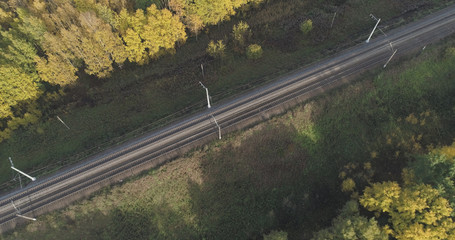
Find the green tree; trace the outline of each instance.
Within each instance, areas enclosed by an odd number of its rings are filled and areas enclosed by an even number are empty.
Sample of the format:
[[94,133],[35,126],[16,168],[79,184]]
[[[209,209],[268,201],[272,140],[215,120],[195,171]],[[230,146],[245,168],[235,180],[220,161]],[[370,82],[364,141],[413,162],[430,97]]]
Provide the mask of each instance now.
[[20,20],[19,19],[20,22],[17,26],[17,30],[21,32],[27,39],[29,41],[33,43],[37,46],[41,46],[41,43],[43,39],[44,34],[47,30],[45,25],[43,21],[39,18],[36,17],[29,14],[25,9],[20,8],[16,10],[16,11],[18,15]]
[[115,12],[108,7],[108,6],[97,3],[95,6],[95,10],[97,14],[97,16],[105,22],[109,24],[113,27],[114,27],[116,23],[115,18]]
[[332,226],[315,233],[313,237],[314,240],[348,240],[352,239],[367,240],[382,240],[380,239],[388,240],[388,234],[384,231],[383,231],[374,218],[368,219],[366,217],[360,216],[357,201],[352,200],[347,202],[341,211],[340,215],[335,218],[332,222]]
[[455,208],[455,157],[452,152],[455,152],[455,142],[453,145],[444,147],[426,155],[416,157],[416,160],[409,164],[409,168],[413,174],[413,181],[419,184],[423,183],[431,185],[445,198],[449,200],[452,208]]
[[402,188],[395,182],[386,182],[382,183],[376,183],[364,190],[364,194],[359,198],[360,204],[370,211],[376,212],[376,214],[387,213],[389,217],[389,224],[387,227],[389,233],[396,239],[454,239],[455,235],[455,225],[450,216],[452,211],[447,200],[439,195],[438,191],[429,185],[422,184],[406,186]]
[[109,7],[111,10],[117,13],[121,12],[123,9],[130,10],[133,8],[133,2],[129,0],[98,0],[98,3]]
[[73,0],[75,6],[79,11],[80,12],[84,12],[92,10],[95,8],[95,1],[93,0]]
[[9,31],[1,31],[0,34],[3,37],[0,41],[0,64],[8,64],[19,67],[28,73],[35,73],[34,60],[37,55],[37,51],[35,47],[29,42],[25,40],[14,30],[10,29]]
[[135,4],[135,9],[140,9],[145,10],[150,6],[151,6],[153,2],[157,2],[158,1],[146,0],[134,0]]
[[10,12],[6,10],[0,5],[0,26],[6,26],[10,24],[12,20],[13,16],[14,15]]

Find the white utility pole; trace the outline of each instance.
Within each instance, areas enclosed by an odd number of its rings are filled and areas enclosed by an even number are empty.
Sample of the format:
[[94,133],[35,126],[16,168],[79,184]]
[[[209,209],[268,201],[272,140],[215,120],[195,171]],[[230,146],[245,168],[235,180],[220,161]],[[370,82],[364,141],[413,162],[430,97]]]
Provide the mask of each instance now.
[[389,42],[389,45],[391,49],[391,51],[395,51],[394,50],[393,46],[391,42]]
[[211,115],[214,120],[215,123],[218,128],[219,135],[219,139],[221,139],[221,129],[218,123],[217,122],[216,118],[212,115]]
[[12,162],[11,157],[10,156],[9,158],[11,165],[11,169],[12,169],[23,175],[27,177],[33,181],[37,180],[36,179],[35,177],[31,177],[31,176],[15,168]]
[[13,206],[16,211],[16,216],[29,220],[36,221],[36,219],[34,218],[28,217],[20,214],[20,212],[16,206],[15,205],[13,201],[11,201],[11,202]]
[[[21,179],[21,175],[19,174],[17,174],[19,179],[20,185],[21,190],[23,188]],[[11,166],[14,166],[12,160],[10,156],[9,159],[9,160],[11,164]],[[15,181],[15,175],[13,180]]]
[[334,23],[334,22],[337,12],[335,12],[331,22],[331,24],[330,28],[332,28]]
[[199,82],[202,87],[206,90],[206,94],[207,100],[208,108],[211,108],[210,101],[209,93],[208,92],[208,88],[207,88],[200,82]]
[[373,34],[379,23],[381,19],[378,19],[378,20],[369,37],[366,41],[366,43],[370,43],[369,42]]
[[204,71],[203,64],[201,64],[201,69],[203,78],[205,78]]
[[36,221],[36,218],[33,218],[18,214],[16,214],[16,216],[29,220]]
[[58,116],[57,115],[57,119],[68,129],[70,129],[64,121]]
[[390,61],[397,51],[397,48],[390,57],[383,67],[384,69]]

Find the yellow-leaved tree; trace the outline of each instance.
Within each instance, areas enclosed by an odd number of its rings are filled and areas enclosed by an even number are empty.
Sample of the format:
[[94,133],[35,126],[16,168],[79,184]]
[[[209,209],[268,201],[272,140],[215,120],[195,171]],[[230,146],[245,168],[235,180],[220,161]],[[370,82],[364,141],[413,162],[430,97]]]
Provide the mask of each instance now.
[[446,199],[440,196],[438,191],[429,185],[424,184],[408,185],[401,187],[395,182],[385,182],[381,183],[375,183],[365,189],[364,194],[360,197],[359,201],[361,205],[370,211],[374,211],[378,215],[384,213],[388,214],[390,224],[386,226],[387,232],[397,239],[421,240],[432,239],[455,239],[455,225],[451,217],[452,209]]
[[141,64],[147,63],[149,59],[157,57],[166,52],[175,52],[175,43],[186,41],[187,35],[186,37],[185,27],[179,19],[179,17],[174,15],[167,9],[158,10],[153,3],[151,6],[147,8],[145,14],[142,9],[139,9],[128,18],[127,29],[125,30],[126,26],[125,19],[126,12],[122,12],[117,19],[118,23],[117,27],[120,28],[119,32],[124,32],[122,36],[125,43],[129,61]]

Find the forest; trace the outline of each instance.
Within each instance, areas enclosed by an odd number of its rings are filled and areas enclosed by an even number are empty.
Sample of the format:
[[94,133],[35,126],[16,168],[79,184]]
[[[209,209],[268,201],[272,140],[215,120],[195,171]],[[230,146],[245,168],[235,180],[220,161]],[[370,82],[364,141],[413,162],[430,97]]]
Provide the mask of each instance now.
[[0,2],[0,33],[2,37],[0,43],[0,142],[9,138],[12,132],[20,127],[35,123],[45,114],[47,102],[59,97],[63,92],[64,87],[75,83],[83,73],[93,77],[93,81],[109,77],[114,69],[121,69],[126,62],[141,65],[146,64],[165,54],[175,52],[177,46],[184,44],[187,38],[187,32],[197,35],[206,25],[214,25],[234,15],[237,9],[246,4],[258,4],[261,0],[222,0],[218,1],[202,0],[196,1],[174,0],[166,1],[134,0],[54,0],[50,1],[38,0],[11,0]]

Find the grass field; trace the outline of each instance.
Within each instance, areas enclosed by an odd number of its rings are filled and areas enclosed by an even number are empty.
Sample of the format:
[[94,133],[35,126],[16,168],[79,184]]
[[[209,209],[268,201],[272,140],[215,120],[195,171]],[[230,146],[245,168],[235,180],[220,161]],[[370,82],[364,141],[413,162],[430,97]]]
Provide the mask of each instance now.
[[[29,128],[17,130],[8,141],[0,143],[0,173],[0,183],[3,190],[18,186],[17,182],[11,181],[12,175],[7,158],[12,157],[17,167],[35,176],[41,176],[64,166],[81,160],[90,155],[174,120],[189,113],[203,109],[205,105],[204,91],[197,83],[202,80],[210,90],[214,104],[229,96],[235,95],[271,80],[281,74],[328,56],[341,49],[351,46],[365,38],[374,22],[369,17],[369,12],[381,17],[386,28],[412,20],[437,8],[440,8],[454,1],[361,1],[355,0],[339,1],[335,4],[327,1],[316,2],[291,0],[281,1],[270,0],[255,9],[241,12],[230,21],[209,28],[196,39],[191,37],[186,44],[180,47],[175,55],[164,57],[149,65],[140,67],[127,65],[120,71],[116,71],[111,78],[102,80],[82,76],[78,85],[65,90],[63,97],[57,98],[51,103],[46,103],[47,108],[43,110],[45,117],[43,121]],[[248,60],[244,55],[233,51],[231,31],[233,25],[241,19],[245,20],[252,28],[253,36],[250,42],[261,44],[265,52],[261,59],[254,61]],[[228,46],[225,57],[220,60],[212,60],[204,53],[209,40],[224,39]],[[313,19],[314,30],[308,35],[303,35],[299,30],[299,23],[307,19]],[[57,116],[63,119],[72,129],[67,129],[57,120]],[[200,64],[204,64],[205,78],[202,78]],[[337,13],[333,26],[330,27],[335,11]]]
[[[350,177],[357,177],[366,162],[371,166],[373,181],[390,180],[399,180],[402,167],[416,155],[426,153],[434,147],[451,144],[455,137],[455,55],[453,49],[455,42],[453,37],[438,45],[429,47],[425,51],[394,62],[385,70],[379,69],[366,73],[352,84],[329,92],[297,107],[280,116],[241,132],[231,134],[221,141],[214,142],[166,165],[118,185],[107,188],[89,198],[62,210],[38,217],[37,221],[9,234],[6,239],[258,239],[272,230],[280,230],[288,232],[289,239],[309,239],[312,233],[326,226],[349,197],[341,192],[339,173],[345,170]],[[363,189],[367,182],[356,181],[358,189]]]

